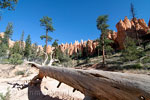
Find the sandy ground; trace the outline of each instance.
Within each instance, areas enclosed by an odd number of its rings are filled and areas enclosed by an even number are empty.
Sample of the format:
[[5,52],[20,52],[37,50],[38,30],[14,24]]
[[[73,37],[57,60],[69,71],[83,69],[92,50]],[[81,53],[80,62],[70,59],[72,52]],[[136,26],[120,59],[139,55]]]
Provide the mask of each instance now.
[[[27,65],[18,66],[14,68],[13,67],[15,66],[9,65],[1,65],[0,63],[0,93],[6,94],[6,92],[10,91],[10,100],[83,100],[84,96],[83,94],[78,91],[73,92],[73,88],[65,84],[61,84],[61,85],[58,89],[57,86],[59,82],[58,81],[48,77],[43,79],[41,85],[39,86],[40,85],[35,86],[31,86],[27,88],[22,90],[18,90],[17,88],[12,88],[13,86],[7,83],[17,83],[22,84],[27,83],[35,76],[36,76],[38,71],[36,69],[25,66]],[[29,73],[31,73],[26,75],[28,76],[18,75],[16,77],[15,73],[18,71],[24,71]]]

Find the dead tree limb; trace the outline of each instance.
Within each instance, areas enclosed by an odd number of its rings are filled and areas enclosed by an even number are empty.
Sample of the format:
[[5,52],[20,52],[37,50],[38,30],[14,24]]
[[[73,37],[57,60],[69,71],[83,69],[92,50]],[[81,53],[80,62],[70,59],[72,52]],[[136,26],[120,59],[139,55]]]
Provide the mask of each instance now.
[[72,87],[86,95],[86,97],[95,98],[101,100],[150,100],[150,76],[146,75],[129,74],[125,73],[113,72],[97,70],[84,70],[68,68],[57,67],[41,66],[37,65],[34,63],[29,63],[33,66],[39,69],[39,73],[38,77],[44,78],[42,77],[47,76],[55,79]]

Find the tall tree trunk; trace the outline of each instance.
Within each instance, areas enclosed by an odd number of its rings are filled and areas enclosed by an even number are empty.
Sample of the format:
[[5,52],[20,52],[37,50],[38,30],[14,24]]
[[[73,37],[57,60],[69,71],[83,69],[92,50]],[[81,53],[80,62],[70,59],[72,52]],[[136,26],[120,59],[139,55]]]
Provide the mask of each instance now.
[[48,30],[46,28],[46,51],[45,52],[47,53],[48,41]]
[[103,56],[103,68],[105,65],[105,52],[104,39],[104,34],[102,38],[103,39],[102,42]]
[[98,58],[99,56],[99,51],[100,51],[98,47]]

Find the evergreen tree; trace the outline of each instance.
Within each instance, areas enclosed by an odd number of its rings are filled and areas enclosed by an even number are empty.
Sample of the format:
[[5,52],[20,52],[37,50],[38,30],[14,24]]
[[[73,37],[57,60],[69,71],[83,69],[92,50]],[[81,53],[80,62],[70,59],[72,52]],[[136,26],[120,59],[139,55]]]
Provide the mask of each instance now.
[[15,6],[18,2],[18,0],[0,0],[0,8],[3,9],[14,10]]
[[37,59],[38,53],[38,48],[37,43],[34,43],[31,48],[31,53],[30,57],[32,61],[35,61]]
[[11,48],[10,49],[10,53],[9,54],[11,55],[16,53],[20,54],[20,43],[19,42],[15,42],[14,46]]
[[136,43],[132,38],[128,37],[127,36],[124,42],[124,47],[125,47],[123,51],[122,49],[122,55],[123,59],[122,57],[123,62],[126,61],[132,61],[138,59],[143,56],[145,55],[143,51],[139,49],[137,49]]
[[7,28],[6,26],[6,31],[4,33],[4,38],[0,37],[0,55],[1,57],[4,56],[8,56],[6,55],[9,47],[9,38],[10,40],[13,32],[13,27],[12,23],[8,23]]
[[24,55],[24,32],[23,30],[20,40],[20,54],[23,55]]
[[14,53],[16,54],[12,54],[9,59],[9,62],[14,65],[18,65],[22,63],[23,63],[22,57],[23,56],[18,53]]
[[57,46],[58,48],[58,40],[57,39],[53,42],[52,46],[56,48]]
[[1,43],[0,44],[0,57],[2,57],[6,56],[7,52],[7,48],[8,49],[6,45],[7,44]]
[[47,50],[48,42],[49,42],[53,39],[49,36],[48,37],[48,32],[53,32],[55,30],[52,25],[52,19],[47,16],[45,16],[41,19],[40,20],[41,24],[40,25],[44,27],[46,31],[46,35],[43,35],[39,38],[43,39],[41,40],[45,39],[46,46],[45,50],[47,54]]
[[24,55],[27,59],[28,60],[31,54],[31,40],[30,35],[28,35],[26,41],[25,40],[26,45],[25,46],[25,50]]
[[107,38],[108,34],[108,29],[106,29],[110,26],[107,24],[108,18],[108,16],[106,15],[102,15],[104,16],[99,16],[97,19],[97,27],[99,31],[100,29],[101,33],[101,38],[100,36],[101,40],[100,38],[100,44],[98,44],[102,47],[103,57],[103,65],[104,67],[106,62],[105,61],[105,52],[106,54],[109,50],[110,52],[110,47],[111,49],[110,44],[112,41]]
[[6,44],[8,48],[9,43],[9,39],[11,39],[13,31],[13,24],[12,23],[8,23],[8,24],[4,33],[4,39],[3,37],[2,42]]
[[58,46],[58,40],[57,39],[53,42],[52,47],[56,48],[54,50],[53,58],[54,56],[57,60],[58,58],[58,57],[60,50],[57,49],[59,49]]

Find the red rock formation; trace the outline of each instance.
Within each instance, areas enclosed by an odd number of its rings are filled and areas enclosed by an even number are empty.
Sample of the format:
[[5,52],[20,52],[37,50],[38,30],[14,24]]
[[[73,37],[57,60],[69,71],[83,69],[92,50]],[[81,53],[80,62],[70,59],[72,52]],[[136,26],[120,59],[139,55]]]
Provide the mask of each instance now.
[[123,22],[124,22],[126,29],[131,29],[131,25],[132,27],[130,20],[126,17],[128,16],[126,16]]
[[63,52],[66,52],[64,51],[68,50],[68,53],[71,57],[71,55],[76,54],[81,51],[83,54],[83,48],[87,47],[88,49],[88,53],[91,55],[94,53],[96,48],[98,44],[97,42],[94,42],[91,40],[86,41],[88,42],[81,40],[80,44],[78,41],[74,41],[76,42],[74,44],[70,43],[70,44],[65,43],[67,44],[63,44],[59,45],[60,50]]
[[[114,36],[112,36],[109,35],[108,37],[114,40],[119,46],[118,50],[119,49],[123,49],[124,48],[123,43],[124,45],[124,41],[126,37],[127,36],[135,38],[136,36],[135,29],[134,31],[133,27],[136,27],[136,31],[138,32],[140,36],[146,34],[149,29],[149,28],[145,22],[144,19],[138,19],[138,21],[135,17],[136,26],[134,23],[132,18],[131,22],[126,16],[123,22],[121,19],[116,25],[117,30],[117,34],[114,33],[114,35],[115,38],[111,38]],[[115,36],[116,35],[118,36]]]

